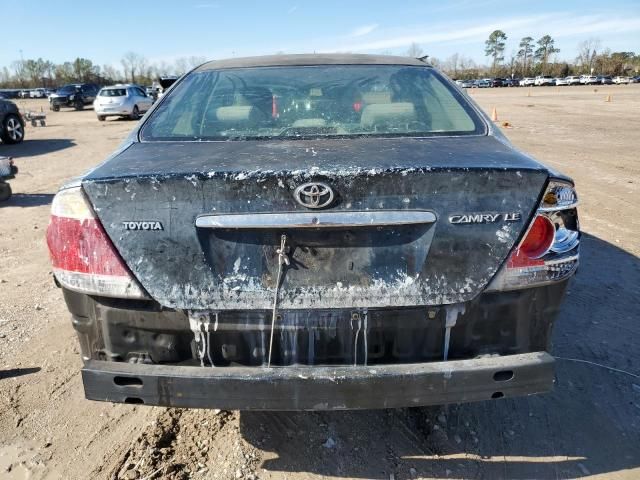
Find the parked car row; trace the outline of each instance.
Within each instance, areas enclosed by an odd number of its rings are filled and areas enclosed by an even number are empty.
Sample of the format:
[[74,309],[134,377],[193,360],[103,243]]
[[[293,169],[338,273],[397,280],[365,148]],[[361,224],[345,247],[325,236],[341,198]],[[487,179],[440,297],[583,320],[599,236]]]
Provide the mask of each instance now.
[[[133,84],[118,85],[102,88],[93,84],[71,84],[60,88],[56,92],[49,95],[50,108],[55,111],[59,111],[61,107],[70,107],[80,111],[87,105],[93,103],[98,120],[103,121],[109,116],[127,117],[133,119],[138,119],[144,113],[150,109],[154,102],[154,98],[146,93],[144,88]],[[0,91],[0,142],[6,144],[15,144],[20,143],[24,140],[25,130],[25,119],[29,120],[29,113],[24,117],[15,103],[9,100]]]
[[485,79],[469,80],[455,80],[456,83],[463,88],[482,88],[499,87],[503,87],[518,86],[517,81],[519,79],[503,78],[483,78]]
[[45,98],[49,95],[54,92],[54,89],[48,88],[36,88],[34,89],[5,89],[0,91],[0,95],[5,99],[18,98],[24,99],[31,98]]
[[[98,120],[103,121],[109,116],[127,117],[136,120],[152,106],[158,95],[158,87],[144,87],[133,84],[119,84],[102,88],[96,84],[88,83],[76,83],[63,86],[54,91],[48,91],[44,89],[33,89],[27,93],[33,98],[39,98],[48,97],[50,110],[57,111],[64,107],[82,110],[86,106],[93,104]],[[9,98],[25,98],[25,91],[11,90],[2,90],[0,94],[0,100],[5,100]],[[0,133],[5,141],[6,131],[0,115]],[[18,115],[21,121],[21,129],[23,125],[22,118]],[[16,106],[11,102],[5,102],[9,104]]]
[[592,75],[584,75],[580,76],[570,76],[563,78],[558,77],[554,79],[556,86],[569,85],[606,85],[617,84],[640,83],[640,76],[635,77],[617,76],[613,77],[604,75],[600,75],[596,76]]
[[472,80],[465,80],[459,79],[454,81],[462,88],[479,88],[502,87],[508,87],[555,86],[580,85],[597,85],[640,83],[640,76],[631,77],[625,76],[586,75],[561,77],[555,77],[548,75],[541,75],[536,77],[514,78],[488,78]]
[[[572,85],[604,85],[617,84],[640,83],[640,76],[635,77],[617,76],[613,77],[604,75],[582,75],[580,76],[554,77],[548,76],[534,78],[536,79],[527,78],[520,82],[520,86],[527,86],[532,85],[536,86],[547,85],[563,86]],[[524,81],[528,81],[527,85],[523,84]]]

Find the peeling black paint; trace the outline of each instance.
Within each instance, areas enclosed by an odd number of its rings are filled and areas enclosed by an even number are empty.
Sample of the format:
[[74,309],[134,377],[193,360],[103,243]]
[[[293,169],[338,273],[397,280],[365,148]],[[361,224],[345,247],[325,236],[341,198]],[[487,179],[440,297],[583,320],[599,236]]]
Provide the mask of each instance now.
[[[152,297],[164,306],[187,309],[269,309],[273,299],[275,258],[279,235],[286,232],[293,246],[293,265],[285,274],[280,297],[280,308],[365,308],[460,303],[474,298],[493,276],[525,228],[547,180],[548,170],[491,137],[466,138],[329,140],[135,144],[88,175],[82,183],[102,223],[126,263]],[[332,209],[358,211],[394,209],[403,210],[419,209],[433,211],[438,219],[434,225],[405,228],[364,228],[348,230],[258,231],[242,234],[232,231],[215,232],[194,227],[196,216],[211,213],[251,213],[308,211],[295,202],[291,193],[296,186],[310,180],[324,181],[334,189],[338,198]],[[490,224],[450,225],[448,217],[463,212],[521,212],[522,221]],[[127,231],[122,226],[123,221],[161,221],[163,231]]]

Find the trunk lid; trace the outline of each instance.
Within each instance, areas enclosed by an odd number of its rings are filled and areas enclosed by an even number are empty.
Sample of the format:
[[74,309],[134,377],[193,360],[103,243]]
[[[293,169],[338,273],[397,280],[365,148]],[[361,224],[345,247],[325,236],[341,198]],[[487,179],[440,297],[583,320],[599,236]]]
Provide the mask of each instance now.
[[[185,309],[271,309],[278,273],[278,248],[285,233],[291,264],[284,268],[278,304],[280,308],[366,308],[458,303],[470,300],[484,289],[525,229],[547,181],[548,169],[492,137],[422,138],[283,141],[175,142],[135,143],[84,177],[83,186],[105,229],[126,263],[148,293],[164,306]],[[309,209],[294,200],[295,189],[311,181],[329,186],[336,196],[326,209]]]

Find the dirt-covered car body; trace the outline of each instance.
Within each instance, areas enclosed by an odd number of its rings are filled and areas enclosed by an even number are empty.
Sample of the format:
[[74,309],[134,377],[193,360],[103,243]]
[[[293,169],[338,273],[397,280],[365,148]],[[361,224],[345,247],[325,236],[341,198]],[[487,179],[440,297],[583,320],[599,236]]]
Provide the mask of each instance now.
[[205,64],[177,81],[109,160],[63,188],[54,199],[47,237],[57,283],[61,286],[82,346],[84,391],[89,399],[174,406],[251,409],[330,409],[394,407],[480,400],[548,391],[553,384],[553,359],[549,353],[551,328],[569,278],[577,268],[579,238],[575,192],[570,180],[514,149],[474,103],[449,80],[422,61],[408,58],[359,55],[295,55],[226,60]]

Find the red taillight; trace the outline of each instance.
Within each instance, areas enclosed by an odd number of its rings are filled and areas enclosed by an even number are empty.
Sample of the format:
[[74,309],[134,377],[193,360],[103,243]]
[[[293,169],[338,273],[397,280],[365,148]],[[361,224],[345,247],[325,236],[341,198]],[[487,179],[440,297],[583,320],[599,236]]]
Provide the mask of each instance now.
[[47,241],[53,268],[74,272],[90,274],[120,276],[128,276],[129,272],[116,252],[101,225],[94,219],[79,220],[74,218],[66,218],[52,215],[47,232]]
[[577,218],[577,197],[573,184],[560,180],[552,180],[547,187],[543,199],[531,224],[520,244],[513,249],[505,264],[497,273],[488,286],[486,291],[504,291],[543,285],[565,280],[576,271],[579,261],[579,240],[580,236]]
[[72,290],[98,295],[125,298],[145,298],[145,294],[131,274],[121,258],[85,199],[82,190],[78,187],[60,191],[52,203],[52,213],[47,231],[47,242],[55,276],[61,285]]
[[520,244],[515,254],[511,256],[508,263],[509,267],[531,266],[545,264],[540,258],[546,254],[553,243],[555,236],[555,227],[549,218],[543,215],[537,215],[525,237]]

